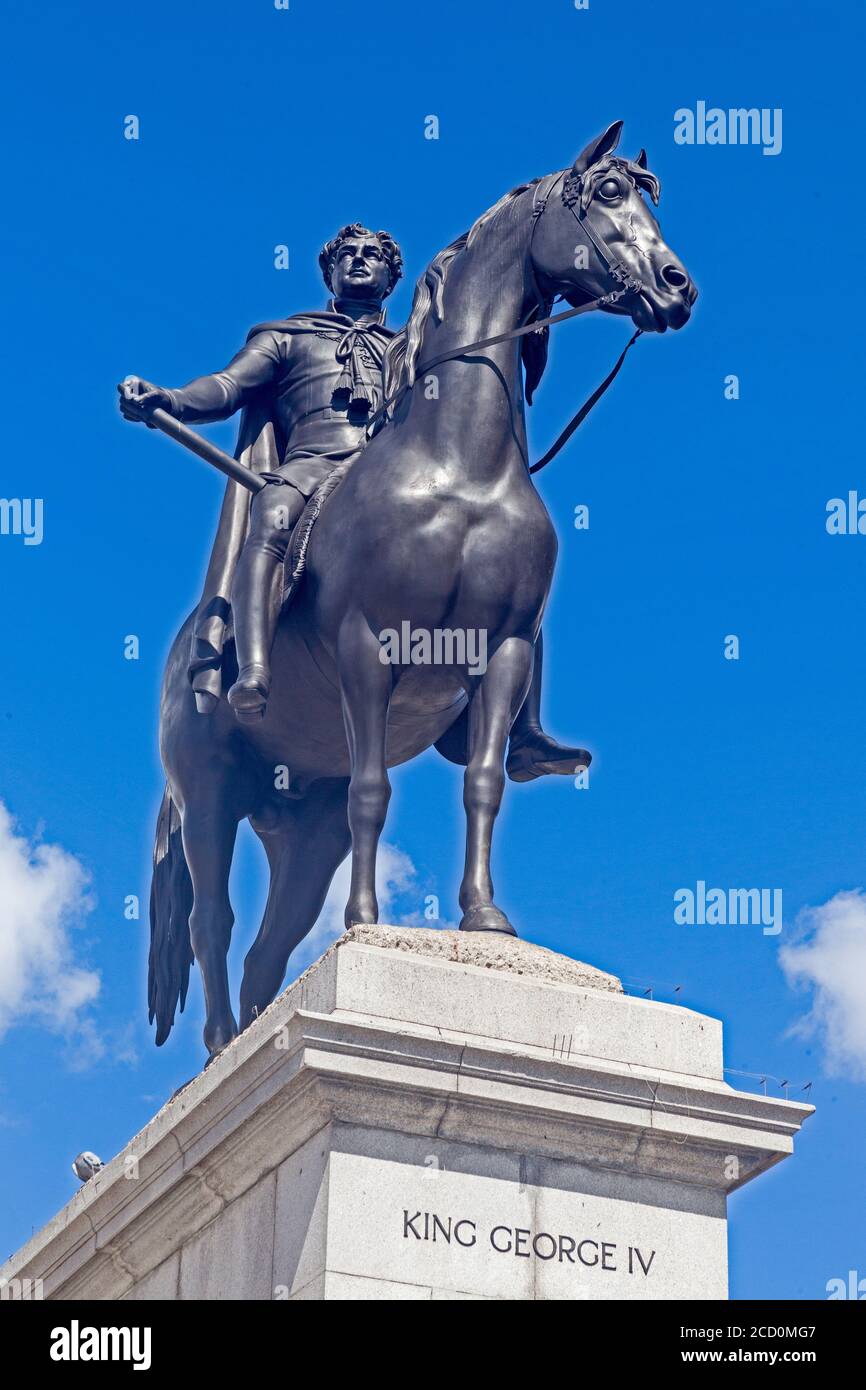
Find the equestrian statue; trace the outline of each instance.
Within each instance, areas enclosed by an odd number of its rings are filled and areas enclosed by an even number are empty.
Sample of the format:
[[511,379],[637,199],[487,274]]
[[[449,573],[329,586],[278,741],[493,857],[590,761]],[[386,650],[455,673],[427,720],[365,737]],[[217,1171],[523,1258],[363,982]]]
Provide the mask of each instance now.
[[[230,476],[201,600],[172,645],[163,682],[160,743],[167,781],[157,824],[150,908],[149,1012],[162,1045],[184,1005],[193,958],[202,971],[206,1005],[205,1044],[212,1058],[239,1033],[228,990],[227,953],[234,919],[227,889],[238,824],[247,817],[267,851],[271,880],[263,922],[245,960],[240,997],[240,1030],[266,1008],[281,988],[290,954],[316,923],[336,868],[352,852],[346,923],[376,923],[375,861],[390,794],[388,771],[432,746],[465,768],[466,860],[459,896],[462,931],[516,932],[493,897],[490,845],[505,783],[586,768],[589,752],[559,744],[541,729],[541,622],[557,555],[555,532],[531,476],[524,416],[545,367],[550,323],[596,309],[630,318],[639,334],[683,327],[697,295],[689,274],[663,240],[642,192],[658,203],[659,185],[642,152],[634,161],[616,155],[622,122],[615,122],[567,168],[513,188],[432,261],[418,282],[408,324],[396,335],[385,326],[383,304],[402,273],[401,249],[390,235],[350,223],[323,247],[319,261],[331,298],[325,310],[258,325],[225,370],[170,390],[130,376],[119,387],[122,414],[177,437]],[[383,645],[383,633],[484,634],[485,661],[468,661],[465,643],[451,643],[448,658],[426,661]],[[223,419],[243,411],[234,460],[188,426]],[[624,355],[556,444],[562,444],[620,369]],[[571,307],[553,316],[557,298]]]

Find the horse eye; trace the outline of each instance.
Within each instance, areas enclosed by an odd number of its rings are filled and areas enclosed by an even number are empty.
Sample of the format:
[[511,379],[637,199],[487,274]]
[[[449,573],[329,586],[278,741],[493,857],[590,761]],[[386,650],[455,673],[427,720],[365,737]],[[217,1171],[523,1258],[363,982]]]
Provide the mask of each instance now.
[[618,182],[614,179],[606,179],[600,185],[598,191],[599,195],[605,200],[612,201],[618,198],[621,194],[621,190]]

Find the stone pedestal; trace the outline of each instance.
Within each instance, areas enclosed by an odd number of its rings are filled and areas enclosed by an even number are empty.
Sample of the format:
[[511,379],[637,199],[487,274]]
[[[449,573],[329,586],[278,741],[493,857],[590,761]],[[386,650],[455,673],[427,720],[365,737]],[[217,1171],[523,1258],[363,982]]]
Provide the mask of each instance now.
[[726,1298],[726,1194],[791,1153],[794,1135],[813,1107],[733,1090],[722,1078],[722,1024],[684,1008],[626,996],[612,976],[510,937],[368,926],[348,932],[233,1045],[164,1107],[142,1132],[0,1271],[12,1290],[39,1278],[46,1299],[721,1299]]

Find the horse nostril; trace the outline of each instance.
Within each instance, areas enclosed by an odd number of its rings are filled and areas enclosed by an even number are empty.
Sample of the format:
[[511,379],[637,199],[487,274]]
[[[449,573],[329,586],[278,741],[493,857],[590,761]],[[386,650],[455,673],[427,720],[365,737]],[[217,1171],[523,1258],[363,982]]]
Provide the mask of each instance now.
[[672,289],[683,290],[689,285],[689,278],[687,274],[675,265],[670,264],[662,267],[660,274],[665,283]]

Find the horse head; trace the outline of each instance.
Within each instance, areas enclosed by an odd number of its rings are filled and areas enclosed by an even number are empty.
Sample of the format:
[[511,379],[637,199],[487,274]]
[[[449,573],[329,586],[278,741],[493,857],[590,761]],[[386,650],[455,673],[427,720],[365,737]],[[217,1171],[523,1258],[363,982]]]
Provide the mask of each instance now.
[[654,205],[659,202],[659,180],[648,170],[645,150],[633,161],[614,155],[623,125],[618,120],[583,150],[571,167],[544,181],[531,250],[534,273],[543,294],[550,299],[561,294],[573,307],[617,291],[622,292],[614,303],[602,306],[609,312],[630,316],[638,329],[658,332],[681,328],[688,320],[698,293],[685,267],[662,238],[659,225],[641,194],[648,191]]

